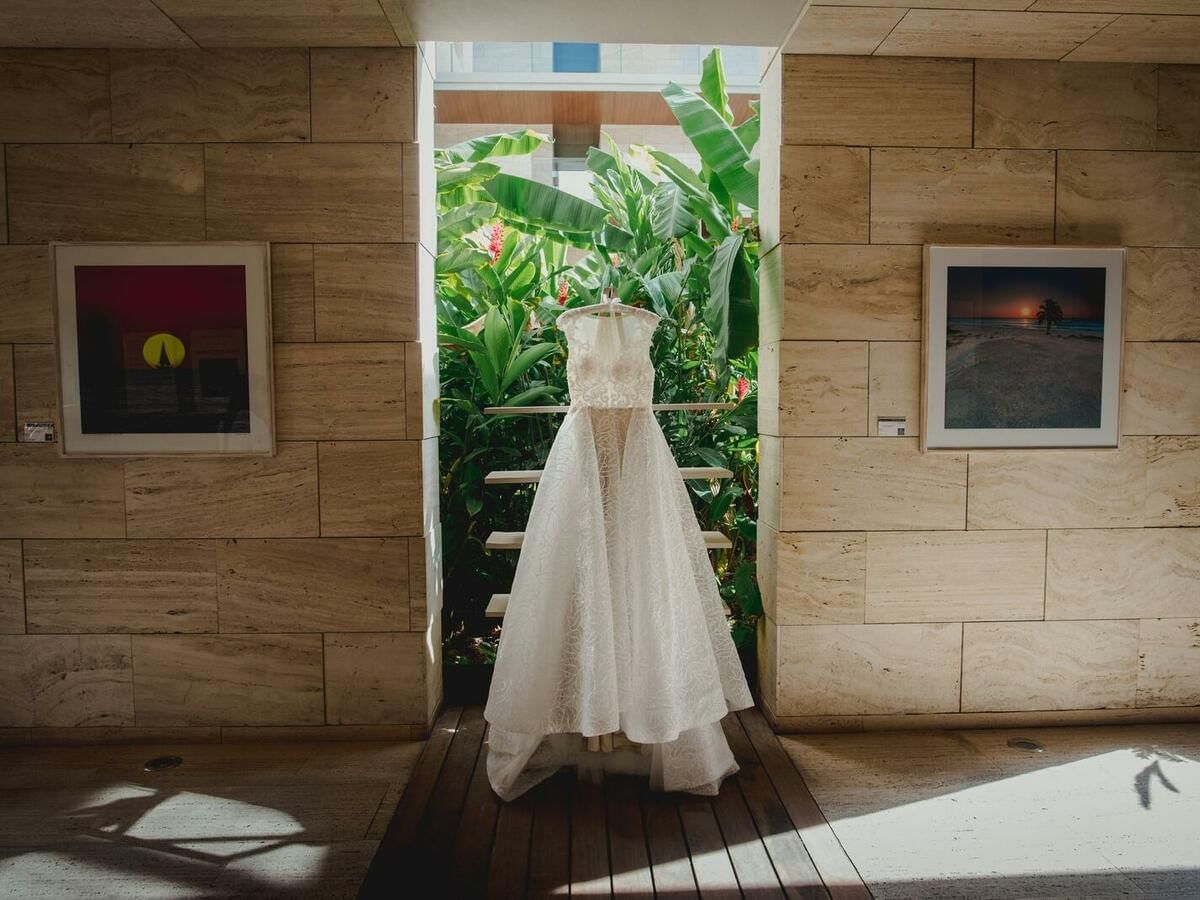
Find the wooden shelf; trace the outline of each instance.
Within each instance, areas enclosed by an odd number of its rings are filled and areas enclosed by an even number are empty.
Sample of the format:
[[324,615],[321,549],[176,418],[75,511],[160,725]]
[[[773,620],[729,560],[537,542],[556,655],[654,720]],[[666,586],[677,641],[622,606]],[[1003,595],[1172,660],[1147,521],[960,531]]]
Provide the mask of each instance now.
[[[508,603],[511,595],[507,593],[497,593],[492,595],[485,612],[485,617],[493,619],[502,619],[506,612]],[[725,615],[728,616],[732,613],[727,605],[722,604]]]
[[[492,532],[488,537],[485,545],[488,550],[521,550],[525,533],[521,532]],[[706,548],[710,550],[726,549],[731,547],[732,543],[728,537],[719,531],[703,531]]]
[[[571,407],[564,405],[558,406],[524,406],[502,407],[490,406],[484,408],[484,414],[489,415],[558,414],[566,413]],[[697,412],[712,411],[727,411],[736,408],[736,403],[667,403],[665,404],[652,404],[651,409],[655,412],[682,411],[693,411]]]
[[[536,483],[540,481],[543,470],[539,469],[531,470],[499,470],[487,473],[484,484],[491,485]],[[679,470],[684,480],[702,480],[727,479],[732,477],[732,471],[721,467],[684,467]]]

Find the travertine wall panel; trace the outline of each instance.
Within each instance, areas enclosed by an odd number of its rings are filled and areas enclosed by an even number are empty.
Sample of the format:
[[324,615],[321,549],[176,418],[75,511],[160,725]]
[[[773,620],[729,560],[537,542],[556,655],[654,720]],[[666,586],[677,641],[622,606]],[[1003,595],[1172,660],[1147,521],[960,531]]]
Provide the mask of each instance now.
[[884,148],[871,150],[871,241],[878,243],[1048,243],[1053,240],[1055,217],[1054,192],[1054,152],[1038,150],[969,150]]
[[291,537],[317,535],[317,446],[312,443],[282,442],[275,457],[211,458],[136,458],[125,463],[125,509],[129,537]]
[[49,343],[53,341],[52,306],[46,301],[49,294],[49,258],[45,246],[0,245],[0,342]]
[[1195,213],[1200,204],[1200,153],[1164,152],[1149,153],[1071,150],[1058,153],[1056,235],[1060,243],[1103,243],[1134,246],[1200,247],[1200,220]]
[[922,299],[921,277],[922,257],[921,248],[908,246],[785,244],[781,246],[784,290],[781,330],[782,338],[792,340],[919,340]]
[[324,539],[263,540],[249,539],[220,541],[217,550],[217,586],[222,615],[221,630],[232,632],[330,632],[406,630],[409,626],[409,548],[405,539]]
[[102,50],[73,50],[50,53],[34,50],[0,49],[0,142],[49,141],[74,142],[108,141],[111,136],[109,97],[109,65],[107,52]]
[[309,138],[308,52],[303,49],[222,50],[128,50],[111,52],[113,141],[133,142],[303,141]]
[[324,721],[321,635],[317,634],[133,636],[133,651],[136,662],[134,684],[138,702],[138,725],[251,725],[320,724]]
[[969,61],[924,59],[902,60],[793,56],[786,56],[783,63],[782,144],[841,144],[851,146],[971,146],[972,67]]
[[976,60],[975,147],[1075,148],[1148,150],[1155,148],[1157,111],[1155,88],[1158,75],[1156,67],[1099,63],[1062,67],[1051,61]]
[[215,549],[211,541],[150,540],[146,541],[54,541],[26,541],[24,550],[27,623],[29,633],[132,632],[216,632],[218,620],[216,586]]
[[1126,343],[1125,351],[1121,430],[1126,435],[1188,435],[1200,433],[1200,343],[1165,342],[1155,343]]
[[1137,437],[1123,439],[1120,449],[1092,452],[1053,450],[974,451],[970,455],[970,503],[967,526],[973,529],[1006,528],[1095,528],[1139,526],[1143,524],[1146,462],[1146,439]]
[[786,341],[778,344],[779,372],[779,434],[786,436],[866,435],[867,418],[868,346],[866,342],[810,342]]
[[816,625],[781,629],[779,641],[779,710],[815,709],[831,715],[856,715],[889,712],[916,713],[950,712],[958,709],[962,626],[958,624],[902,625]]
[[823,530],[962,529],[967,511],[966,502],[967,459],[965,454],[921,454],[916,438],[793,438],[784,440],[781,520],[784,531]]
[[866,619],[867,623],[981,621],[1040,618],[1043,610],[1046,557],[1046,532],[1038,531],[969,532],[907,532],[873,533],[866,536]]
[[[1200,66],[1156,65],[1153,35],[1130,36],[1130,63],[830,56],[782,57],[780,228],[764,202],[762,233],[767,239],[761,323],[759,580],[766,614],[760,645],[761,701],[782,729],[910,727],[916,722],[951,728],[961,714],[980,722],[1137,720],[1171,713],[1200,719],[1200,355]],[[1118,450],[1001,450],[919,453],[923,243],[1050,244],[1128,244],[1121,440]],[[1020,39],[1021,17],[1007,36],[990,28],[983,48],[969,23],[994,19],[1002,8],[1025,17],[1024,4],[994,1],[982,12],[909,14],[877,52],[924,42],[930,52],[993,56],[1020,38],[1018,57],[1051,54],[1044,30],[1033,43]],[[866,151],[869,184],[821,173],[812,160],[858,159]],[[904,417],[906,437],[879,437],[879,418]],[[864,342],[867,346],[866,422],[857,381]],[[853,225],[865,203],[869,220],[867,238]],[[764,173],[772,170],[770,134],[764,131]],[[1087,16],[1068,16],[1060,25],[1092,28]],[[766,80],[764,109],[774,100]],[[847,14],[830,3],[831,18]]]
[[21,634],[25,632],[24,578],[21,541],[13,540],[0,541],[0,634]]
[[1200,436],[1184,437],[1156,437],[1149,440],[1147,453],[1146,480],[1145,525],[1150,526],[1200,526]]
[[881,342],[871,341],[869,352],[869,384],[867,425],[868,433],[881,417],[905,419],[905,435],[919,435],[920,429],[921,348],[920,342]]
[[1126,254],[1126,338],[1130,341],[1200,341],[1200,250],[1171,248],[1132,248]]
[[312,105],[313,139],[317,141],[381,141],[414,142],[414,49],[345,48],[314,50],[312,54]]
[[870,158],[865,148],[844,147],[798,146],[783,148],[781,152],[780,211],[780,230],[783,241],[801,243],[864,243],[868,241],[870,209],[869,196]]
[[1137,674],[1138,623],[1134,621],[1094,621],[1070,622],[967,623],[963,626],[962,707],[963,712],[986,711],[1126,707],[1133,706]]
[[406,431],[404,400],[405,376],[404,344],[399,343],[298,343],[278,346],[274,355],[276,398],[275,409],[277,433],[281,440],[347,439],[371,438],[404,439]]
[[811,532],[772,536],[777,546],[774,555],[776,588],[768,593],[768,614],[780,625],[852,624],[864,622],[866,566],[866,534],[859,532]]
[[1136,691],[1137,706],[1200,706],[1200,616],[1181,619],[1145,619],[1141,621],[1139,644],[1139,664]]
[[334,244],[316,246],[313,262],[313,289],[315,296],[315,328],[317,341],[417,341],[416,244]]
[[403,238],[403,182],[402,145],[394,143],[280,144],[209,144],[204,147],[207,235],[212,240],[251,239],[277,241],[321,241],[400,242]]
[[202,148],[197,145],[165,144],[107,145],[96,144],[8,144],[5,155],[8,190],[9,240],[13,243],[42,243],[53,240],[70,241],[118,240],[123,241],[204,240],[206,232],[205,183]]
[[[431,82],[418,48],[402,48],[375,0],[341,5],[312,0],[275,19],[272,33],[318,34],[326,48],[380,25],[380,49],[235,48],[240,35],[269,33],[263,20],[222,14],[223,26],[210,20],[208,0],[173,0],[176,10],[229,49],[162,49],[0,50],[0,609],[0,726],[23,729],[37,741],[112,741],[182,728],[208,739],[240,739],[260,729],[301,728],[306,736],[422,735],[441,698],[436,656],[427,650],[439,637],[435,513],[423,481],[421,441],[435,434],[436,367],[430,323],[417,308],[422,283],[428,290],[434,257],[418,250],[419,172],[430,149],[414,142],[432,129]],[[64,459],[56,447],[18,443],[24,422],[57,420],[58,391],[48,241],[270,241],[277,451],[272,457]]]
[[1144,529],[1088,529],[1050,532],[1046,576],[1046,619],[1200,617],[1200,529],[1148,528]]
[[1159,66],[1157,138],[1157,148],[1165,150],[1200,150],[1200,66],[1171,66]]

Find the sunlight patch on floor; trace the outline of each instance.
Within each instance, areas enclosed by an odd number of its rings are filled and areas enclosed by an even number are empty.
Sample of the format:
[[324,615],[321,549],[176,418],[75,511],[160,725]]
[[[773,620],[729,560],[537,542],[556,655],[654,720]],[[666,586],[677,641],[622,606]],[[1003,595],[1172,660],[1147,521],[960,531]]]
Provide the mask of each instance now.
[[[1093,755],[1082,755],[1076,747],[1067,761],[995,749],[994,742],[972,743],[971,737],[895,735],[890,749],[879,741],[874,766],[864,736],[785,738],[844,847],[876,897],[1025,896],[1054,897],[1108,897],[1146,893],[1163,897],[1200,896],[1200,760],[1151,745],[1140,749],[1096,747]],[[911,753],[904,740],[928,748],[941,746],[943,753]],[[850,789],[854,769],[859,775]]]

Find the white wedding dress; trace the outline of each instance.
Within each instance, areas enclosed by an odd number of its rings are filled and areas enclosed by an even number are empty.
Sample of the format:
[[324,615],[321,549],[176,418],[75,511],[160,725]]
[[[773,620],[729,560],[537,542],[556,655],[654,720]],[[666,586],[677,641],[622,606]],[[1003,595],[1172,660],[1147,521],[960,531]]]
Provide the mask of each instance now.
[[[655,376],[649,350],[659,318],[647,310],[620,306],[621,316],[588,306],[563,313],[557,323],[570,348],[567,370],[571,404],[548,456],[531,511],[504,621],[486,715],[489,724],[488,773],[495,792],[504,799],[513,799],[566,764],[609,771],[649,773],[653,789],[715,794],[724,778],[738,769],[719,722],[727,713],[753,704],[729,631],[708,554],[680,472],[650,407]],[[621,732],[628,741],[618,753],[587,752],[584,740]]]

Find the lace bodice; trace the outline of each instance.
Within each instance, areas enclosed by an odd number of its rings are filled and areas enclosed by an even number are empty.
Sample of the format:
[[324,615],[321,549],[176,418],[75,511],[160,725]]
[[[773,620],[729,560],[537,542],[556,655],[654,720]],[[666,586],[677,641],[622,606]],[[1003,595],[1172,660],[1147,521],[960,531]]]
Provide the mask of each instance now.
[[635,307],[624,307],[625,315],[609,316],[589,306],[564,312],[558,319],[559,330],[566,336],[569,347],[567,374],[571,405],[576,407],[615,408],[645,407],[651,405],[655,375],[649,352],[651,340],[660,319],[654,313]]

